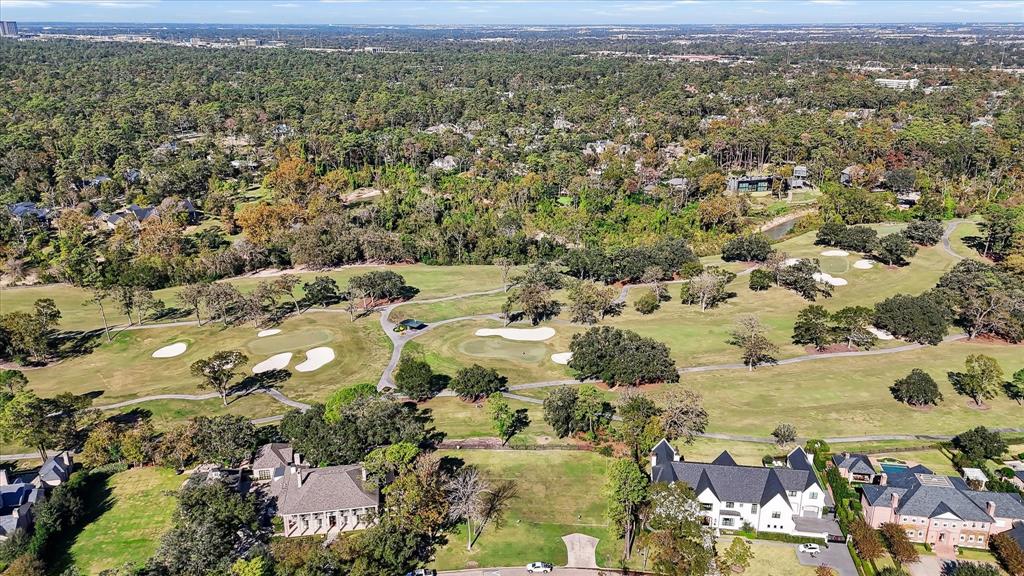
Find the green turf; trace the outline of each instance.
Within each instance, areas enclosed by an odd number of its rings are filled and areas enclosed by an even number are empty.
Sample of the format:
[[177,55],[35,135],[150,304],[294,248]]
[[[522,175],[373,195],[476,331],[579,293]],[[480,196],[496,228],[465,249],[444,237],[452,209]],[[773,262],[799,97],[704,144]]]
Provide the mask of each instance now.
[[284,332],[275,336],[254,337],[245,344],[245,348],[254,355],[267,356],[289,351],[299,353],[311,348],[330,344],[335,339],[335,335],[330,329],[303,329]]
[[105,487],[98,483],[95,489],[109,492],[103,500],[100,515],[84,527],[71,544],[68,552],[75,566],[84,574],[97,574],[104,570],[117,568],[128,562],[142,564],[155,552],[161,535],[171,526],[171,517],[176,501],[172,493],[179,489],[185,478],[167,469],[155,467],[133,469],[113,475],[108,479]]
[[[801,565],[798,559],[795,545],[778,542],[760,542],[754,541],[751,547],[754,556],[748,568],[742,572],[743,576],[811,576],[815,574],[815,568]],[[727,542],[723,540],[716,545],[719,552],[724,552],[731,540]]]
[[[485,437],[496,437],[491,418],[486,409],[485,402],[474,403],[451,397],[439,397],[420,404],[421,409],[429,410],[437,430],[444,433],[447,440],[480,438]],[[507,400],[513,410],[526,409],[531,422],[528,427],[510,440],[510,445],[541,444],[567,444],[572,441],[557,438],[553,429],[544,422],[541,406],[512,399]]]
[[[442,455],[461,459],[480,468],[488,479],[511,479],[517,482],[520,492],[509,509],[503,527],[486,526],[470,552],[466,550],[466,535],[463,529],[450,535],[448,543],[437,552],[435,566],[440,569],[470,568],[480,566],[513,566],[535,561],[545,561],[563,565],[567,561],[562,536],[578,532],[609,540],[603,493],[606,469],[611,460],[589,452],[565,451],[504,451],[462,450],[458,451],[443,451]],[[599,555],[599,561],[608,566],[614,565],[611,557]],[[617,547],[599,547],[599,552],[618,553]]]

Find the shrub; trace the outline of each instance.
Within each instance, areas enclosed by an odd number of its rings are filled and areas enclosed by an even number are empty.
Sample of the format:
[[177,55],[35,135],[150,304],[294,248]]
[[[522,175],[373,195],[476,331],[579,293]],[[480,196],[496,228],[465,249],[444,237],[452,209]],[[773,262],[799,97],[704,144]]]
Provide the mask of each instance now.
[[930,375],[922,370],[914,368],[907,376],[896,381],[890,388],[890,390],[895,400],[915,406],[936,405],[943,398],[935,381]]
[[764,291],[771,287],[774,281],[774,276],[770,271],[759,268],[752,271],[749,278],[749,288],[753,291]]
[[903,233],[908,239],[918,245],[931,246],[937,244],[940,240],[943,233],[943,229],[940,222],[931,220],[915,220],[910,223]]
[[470,367],[460,369],[451,383],[451,387],[461,398],[469,400],[476,400],[506,389],[507,378],[500,375],[497,371],[475,364]]
[[646,315],[651,314],[660,308],[660,299],[654,292],[649,290],[644,292],[637,300],[634,305],[635,309],[640,313]]
[[771,245],[769,239],[763,234],[758,233],[748,235],[738,236],[731,239],[723,246],[722,253],[723,260],[728,261],[753,261],[762,262],[766,260],[772,251]]

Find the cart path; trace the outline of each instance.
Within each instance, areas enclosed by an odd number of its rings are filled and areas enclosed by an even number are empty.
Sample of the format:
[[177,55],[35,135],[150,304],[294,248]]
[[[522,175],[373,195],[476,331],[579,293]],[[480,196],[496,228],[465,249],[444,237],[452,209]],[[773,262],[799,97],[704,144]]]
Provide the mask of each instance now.
[[965,258],[952,249],[950,241],[951,236],[959,224],[969,222],[965,219],[954,219],[947,222],[943,231],[941,239],[941,243],[943,250],[957,261],[963,260]]

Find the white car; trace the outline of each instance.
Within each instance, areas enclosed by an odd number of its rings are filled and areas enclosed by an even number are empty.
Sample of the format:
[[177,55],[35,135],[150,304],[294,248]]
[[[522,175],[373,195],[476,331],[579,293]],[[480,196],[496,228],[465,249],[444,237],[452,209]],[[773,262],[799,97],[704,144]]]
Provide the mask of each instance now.
[[805,553],[815,554],[820,552],[820,547],[818,544],[810,543],[806,543],[799,546],[799,551]]
[[553,565],[549,563],[541,562],[534,562],[527,565],[526,569],[528,573],[549,573],[553,570]]

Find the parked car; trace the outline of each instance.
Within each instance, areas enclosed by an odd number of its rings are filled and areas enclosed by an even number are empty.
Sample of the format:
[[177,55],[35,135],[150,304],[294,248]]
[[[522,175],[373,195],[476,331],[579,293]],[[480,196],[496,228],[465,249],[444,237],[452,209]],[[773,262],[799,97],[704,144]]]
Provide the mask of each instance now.
[[430,569],[420,568],[406,574],[405,576],[437,576],[436,570]]
[[799,546],[799,551],[805,553],[816,554],[820,552],[820,547],[818,544],[810,543],[806,543]]
[[548,573],[552,571],[553,565],[549,563],[543,562],[533,562],[526,567],[528,573]]

